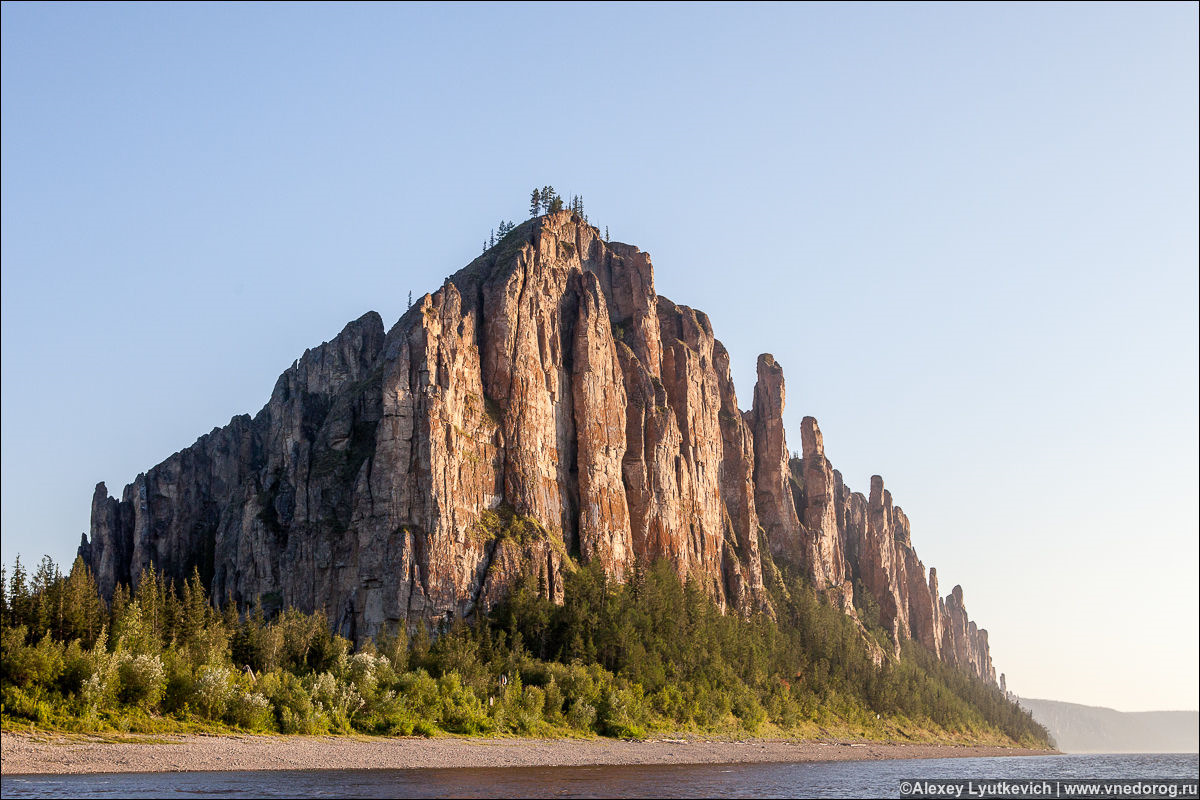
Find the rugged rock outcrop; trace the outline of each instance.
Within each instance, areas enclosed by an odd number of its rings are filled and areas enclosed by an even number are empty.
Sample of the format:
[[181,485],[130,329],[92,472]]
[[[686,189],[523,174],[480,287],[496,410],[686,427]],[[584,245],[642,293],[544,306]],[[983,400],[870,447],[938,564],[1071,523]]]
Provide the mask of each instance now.
[[107,595],[151,565],[180,581],[197,569],[218,600],[325,611],[341,633],[370,636],[386,625],[432,622],[489,608],[526,575],[550,598],[561,599],[564,574],[580,563],[597,563],[620,581],[639,563],[665,558],[730,611],[771,610],[763,580],[763,558],[791,562],[834,602],[853,615],[854,580],[871,596],[897,642],[913,637],[944,658],[993,680],[986,634],[968,620],[959,589],[943,601],[911,546],[907,519],[875,476],[869,499],[848,489],[825,455],[821,432],[810,416],[801,424],[802,459],[790,459],[783,423],[783,370],[771,355],[761,355],[751,411],[741,413],[730,374],[730,359],[705,314],[657,295],[649,256],[631,246],[603,241],[596,230],[568,211],[526,221],[432,294],[422,297],[387,333],[378,314],[369,313],[302,357],[280,376],[268,404],[253,417],[239,416],[135,479],[116,500],[100,483],[93,498],[91,533],[79,549]]
[[759,509],[759,516],[773,557],[799,562],[806,554],[802,539],[800,522],[793,495],[786,435],[782,418],[785,402],[785,385],[782,368],[770,353],[759,355],[757,363],[757,378],[751,410],[746,413],[745,421],[754,433],[756,501]]

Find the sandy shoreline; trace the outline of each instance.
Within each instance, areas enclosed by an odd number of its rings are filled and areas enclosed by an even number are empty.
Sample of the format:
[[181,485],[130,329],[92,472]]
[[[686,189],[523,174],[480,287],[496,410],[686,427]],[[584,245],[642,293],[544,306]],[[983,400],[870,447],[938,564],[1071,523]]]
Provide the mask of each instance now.
[[724,741],[699,738],[637,741],[607,740],[502,739],[239,736],[165,736],[146,741],[117,742],[63,737],[2,733],[0,771],[4,775],[34,774],[325,769],[396,769],[787,762],[1042,755],[1056,751],[997,747],[772,740]]

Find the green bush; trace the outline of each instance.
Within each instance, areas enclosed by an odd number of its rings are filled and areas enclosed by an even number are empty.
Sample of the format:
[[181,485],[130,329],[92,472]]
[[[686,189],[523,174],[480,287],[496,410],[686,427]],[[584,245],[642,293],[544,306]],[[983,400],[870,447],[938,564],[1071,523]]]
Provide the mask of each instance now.
[[272,707],[270,701],[261,694],[243,689],[237,689],[233,693],[228,703],[224,719],[230,724],[254,732],[270,730],[272,721]]
[[626,738],[641,738],[645,736],[644,726],[646,719],[645,709],[640,692],[625,688],[606,687],[597,710],[597,725],[599,732],[607,736]]
[[554,677],[551,675],[543,690],[544,694],[542,717],[548,722],[552,724],[559,722],[563,716],[565,697]]
[[210,720],[217,720],[224,716],[233,691],[233,676],[232,671],[224,667],[210,665],[201,668],[192,686],[192,698],[189,705]]
[[64,648],[46,633],[34,647],[25,644],[26,630],[22,627],[4,631],[0,656],[0,668],[6,681],[22,688],[52,686],[59,680],[64,668]]
[[440,717],[441,709],[439,690],[437,683],[425,670],[421,669],[414,672],[407,672],[398,679],[399,694],[418,719],[435,720]]
[[580,699],[576,699],[572,704],[567,714],[567,720],[571,727],[580,731],[591,731],[597,717],[597,712],[594,706]]
[[474,692],[462,686],[459,674],[451,672],[438,679],[437,683],[441,709],[439,720],[441,727],[448,732],[471,735],[489,730],[490,722],[486,710]]
[[351,733],[354,716],[364,707],[364,701],[352,684],[344,683],[330,672],[323,672],[312,682],[311,693],[315,706],[328,717],[331,729],[336,732]]
[[759,700],[747,689],[736,693],[731,704],[732,713],[738,719],[741,726],[751,733],[756,733],[766,720],[767,714]]
[[164,666],[159,656],[145,654],[135,655],[125,652],[118,654],[117,669],[119,684],[118,696],[121,702],[149,711],[157,710],[166,687]]

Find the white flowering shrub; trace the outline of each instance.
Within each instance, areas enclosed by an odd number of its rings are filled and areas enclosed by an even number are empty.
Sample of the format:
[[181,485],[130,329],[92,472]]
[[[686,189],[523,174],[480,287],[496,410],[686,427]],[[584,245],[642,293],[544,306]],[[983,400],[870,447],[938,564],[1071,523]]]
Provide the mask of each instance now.
[[355,688],[338,680],[331,672],[324,672],[314,680],[311,693],[314,702],[329,718],[334,729],[343,732],[350,732],[353,717],[364,705],[364,700]]
[[122,702],[142,708],[148,711],[156,709],[161,701],[165,687],[165,669],[158,655],[133,655],[127,652],[122,652],[117,655],[117,672],[119,680],[119,697]]
[[270,702],[261,694],[238,689],[233,692],[228,702],[225,717],[226,721],[233,725],[252,731],[261,731],[269,729],[272,719],[272,711]]
[[220,719],[225,713],[233,692],[233,674],[228,668],[210,665],[201,668],[193,685],[191,705],[197,712],[211,719]]

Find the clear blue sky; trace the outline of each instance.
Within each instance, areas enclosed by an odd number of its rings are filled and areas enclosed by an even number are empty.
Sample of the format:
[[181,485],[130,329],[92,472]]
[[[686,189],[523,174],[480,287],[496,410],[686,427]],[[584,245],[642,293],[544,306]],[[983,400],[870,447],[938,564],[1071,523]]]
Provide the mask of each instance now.
[[97,480],[116,493],[137,474],[236,414],[258,410],[292,359],[370,308],[392,324],[407,303],[471,259],[498,219],[524,219],[530,187],[547,183],[584,196],[592,221],[653,254],[660,293],[706,311],[731,352],[742,405],[750,403],[756,354],[773,352],[788,379],[787,424],[796,447],[803,414],[819,418],[831,459],[858,490],[879,472],[914,522],[914,544],[948,589],[961,582],[971,615],[991,631],[994,658],[1018,693],[1130,709],[1198,707],[1197,5],[437,5],[3,5],[2,31],[2,559],[72,558]]

